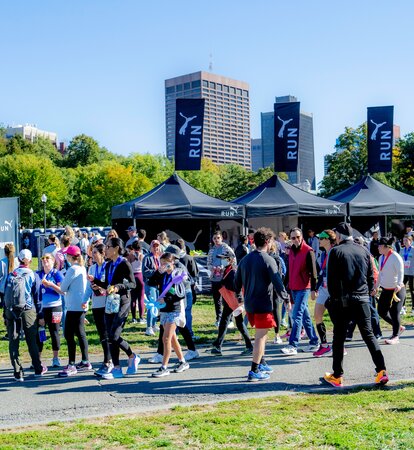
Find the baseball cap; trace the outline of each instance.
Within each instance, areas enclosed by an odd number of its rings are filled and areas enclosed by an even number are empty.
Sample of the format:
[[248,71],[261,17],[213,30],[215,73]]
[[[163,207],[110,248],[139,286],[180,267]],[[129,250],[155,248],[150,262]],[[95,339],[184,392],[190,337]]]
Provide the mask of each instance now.
[[18,257],[19,260],[22,261],[25,259],[29,260],[30,262],[32,259],[32,255],[31,251],[27,249],[24,249],[19,252]]
[[91,240],[92,245],[93,244],[100,240],[104,240],[105,238],[99,234],[95,234]]
[[80,248],[76,246],[72,245],[66,248],[67,249],[62,250],[62,253],[65,253],[71,256],[79,256],[81,253]]
[[159,240],[154,240],[152,241],[151,242],[151,246],[156,245],[160,245],[160,244]]
[[332,230],[346,236],[352,236],[353,232],[352,228],[349,223],[344,222],[340,222],[337,226],[337,227]]
[[325,231],[321,232],[322,233],[315,235],[320,239],[328,239],[330,238],[329,234],[328,234]]
[[134,226],[129,226],[127,230],[125,231],[130,232],[138,231],[136,230],[138,229]]

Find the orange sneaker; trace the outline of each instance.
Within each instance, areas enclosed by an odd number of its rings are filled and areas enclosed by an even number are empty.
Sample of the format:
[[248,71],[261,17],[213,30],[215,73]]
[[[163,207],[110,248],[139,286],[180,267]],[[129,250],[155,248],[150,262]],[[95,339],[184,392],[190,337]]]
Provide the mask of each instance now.
[[389,379],[387,375],[385,370],[382,370],[376,374],[375,380],[375,384],[379,384],[384,385],[389,381]]
[[343,387],[343,377],[337,377],[339,378],[334,377],[334,375],[329,373],[325,373],[325,375],[323,378],[324,381],[329,384],[333,386],[338,388]]

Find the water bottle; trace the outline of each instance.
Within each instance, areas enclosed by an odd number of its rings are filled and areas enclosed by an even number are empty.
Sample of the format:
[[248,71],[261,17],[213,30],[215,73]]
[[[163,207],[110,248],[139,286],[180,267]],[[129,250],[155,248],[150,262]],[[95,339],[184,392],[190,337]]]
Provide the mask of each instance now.
[[45,342],[47,338],[46,333],[46,331],[44,327],[39,327],[38,334],[39,332],[39,339],[41,343]]

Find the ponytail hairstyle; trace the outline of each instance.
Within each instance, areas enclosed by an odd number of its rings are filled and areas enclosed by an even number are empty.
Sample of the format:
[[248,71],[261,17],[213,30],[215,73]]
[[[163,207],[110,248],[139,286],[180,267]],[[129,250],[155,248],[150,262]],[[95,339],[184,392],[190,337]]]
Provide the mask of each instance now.
[[8,259],[8,273],[10,273],[14,270],[15,250],[16,252],[15,247],[13,243],[7,243],[4,248],[4,252],[6,256]]

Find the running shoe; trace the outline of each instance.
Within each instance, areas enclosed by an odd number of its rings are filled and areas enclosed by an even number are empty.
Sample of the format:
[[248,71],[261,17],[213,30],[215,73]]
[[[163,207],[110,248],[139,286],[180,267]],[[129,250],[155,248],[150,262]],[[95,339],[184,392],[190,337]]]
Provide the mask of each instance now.
[[147,327],[145,333],[145,335],[150,336],[154,336],[155,334],[155,333],[152,327]]
[[399,343],[399,338],[398,336],[394,336],[389,339],[385,339],[385,344],[392,345],[400,344]]
[[313,345],[309,344],[308,346],[302,348],[302,351],[308,353],[312,353],[316,352],[319,348],[319,345]]
[[343,377],[337,377],[339,378],[334,377],[334,375],[326,372],[323,378],[324,381],[334,387],[339,388],[343,387]]
[[290,336],[291,332],[288,330],[285,334],[281,336],[281,339],[288,339]]
[[273,368],[271,367],[267,364],[259,364],[258,369],[261,372],[269,374],[273,373]]
[[36,371],[34,375],[36,378],[41,377],[45,374],[48,370],[47,366],[43,365],[42,364],[42,369],[41,371],[36,373]]
[[351,342],[353,339],[353,337],[346,337],[345,340],[347,342]]
[[385,385],[389,380],[388,376],[385,370],[382,370],[376,374],[375,379],[375,384],[378,384]]
[[216,321],[214,324],[214,325],[217,329],[219,326],[220,321]]
[[121,367],[114,367],[111,372],[111,373],[113,376],[113,378],[123,378],[124,376],[123,372]]
[[399,336],[400,336],[405,332],[406,328],[406,327],[401,325],[399,331]]
[[407,312],[405,307],[402,307],[400,313],[400,315],[406,315],[407,313]]
[[379,336],[375,336],[378,342],[379,341],[383,339],[383,336],[381,335],[377,335]]
[[152,328],[155,333],[160,331],[160,329],[158,325],[156,323]]
[[199,358],[200,356],[199,352],[196,350],[188,350],[184,356],[185,361],[188,361]]
[[230,321],[228,324],[227,329],[230,330],[235,328],[235,326],[233,322],[234,321]]
[[163,377],[171,375],[170,374],[170,372],[167,367],[165,367],[161,366],[157,371],[152,374],[152,377],[159,378]]
[[134,324],[138,323],[137,319],[136,318],[132,318],[134,319],[131,319],[130,324]]
[[247,381],[252,382],[261,381],[266,380],[270,378],[270,376],[268,373],[259,371],[257,372],[249,371],[247,379]]
[[61,367],[61,363],[59,358],[58,357],[54,357],[52,361],[52,368],[57,368]]
[[178,362],[173,368],[172,371],[176,373],[179,373],[184,372],[184,371],[189,369],[190,367],[190,365],[185,361],[180,361],[182,362]]
[[24,375],[23,370],[21,370],[17,372],[14,372],[14,380],[18,382],[23,382],[24,380]]
[[156,353],[155,355],[148,359],[148,363],[153,364],[157,364],[162,363],[163,357],[163,355]]
[[58,376],[61,377],[68,377],[73,376],[77,374],[77,370],[75,365],[68,365],[64,367],[62,371],[58,373]]
[[128,358],[128,367],[126,371],[127,376],[128,375],[132,375],[137,373],[138,371],[138,366],[140,362],[141,358],[137,355],[135,354],[134,353],[132,358]]
[[138,323],[141,324],[146,324],[146,320],[142,318],[140,318]]
[[284,354],[288,356],[292,355],[296,355],[297,353],[297,348],[291,345],[287,345],[287,346],[282,348],[281,351]]
[[222,356],[222,351],[218,347],[212,346],[212,347],[209,352],[213,355],[216,356]]
[[275,337],[273,341],[273,344],[283,344],[283,341],[281,337]]
[[[110,374],[113,368],[114,367],[112,363],[108,363],[108,364],[103,363],[99,369],[94,372],[95,375],[99,377],[103,377],[105,375]],[[114,376],[111,376],[111,380],[113,377]]]
[[245,356],[250,355],[253,353],[253,348],[245,348],[240,354],[241,356]]
[[90,362],[88,361],[82,361],[76,365],[76,368],[78,372],[92,370],[92,366]]
[[313,356],[319,358],[325,356],[330,356],[332,353],[332,349],[329,345],[326,347],[320,346],[318,350],[313,353]]

